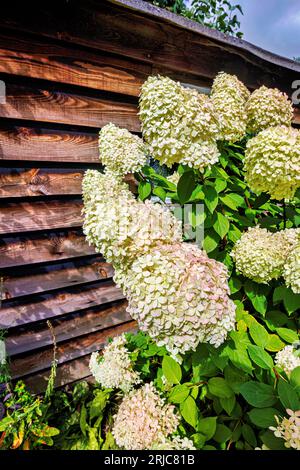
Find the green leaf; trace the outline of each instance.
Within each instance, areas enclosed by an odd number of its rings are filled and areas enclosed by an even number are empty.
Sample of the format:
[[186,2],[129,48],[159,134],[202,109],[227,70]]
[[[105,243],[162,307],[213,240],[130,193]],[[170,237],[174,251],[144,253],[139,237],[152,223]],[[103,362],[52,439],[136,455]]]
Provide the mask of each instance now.
[[276,328],[276,331],[281,338],[288,343],[293,343],[299,340],[298,335],[295,331],[294,331],[290,329],[286,328]]
[[196,433],[192,435],[191,438],[197,450],[198,449],[202,449],[203,445],[205,444],[206,438],[203,434],[199,433]]
[[252,304],[257,311],[263,315],[266,313],[267,309],[267,301],[266,297],[267,289],[263,286],[253,282],[253,281],[249,280],[245,283],[244,288],[246,293]]
[[261,325],[257,322],[252,322],[249,327],[249,331],[250,335],[257,346],[259,346],[263,348],[267,345],[269,339],[269,335],[266,329]]
[[166,193],[164,189],[161,187],[155,187],[153,190],[153,194],[157,196],[163,201],[165,201],[166,197]]
[[204,435],[205,436],[206,440],[210,440],[214,435],[216,430],[216,425],[217,417],[207,417],[209,418],[204,418],[199,420],[197,426],[197,431]]
[[141,181],[139,184],[138,189],[139,197],[143,202],[151,193],[151,185],[149,182],[145,181]]
[[236,401],[235,395],[230,396],[232,397],[226,398],[220,398],[220,402],[223,408],[226,412],[230,416],[234,408]]
[[296,392],[292,386],[288,383],[281,379],[279,379],[278,386],[278,393],[280,401],[284,407],[284,408],[293,410],[294,411],[298,411],[300,408],[300,401]]
[[261,428],[265,429],[276,424],[275,415],[278,415],[278,411],[274,408],[269,407],[271,408],[265,408],[261,409],[255,408],[248,412],[249,417],[252,423]]
[[234,193],[229,193],[231,194],[226,194],[226,195],[220,198],[222,202],[230,208],[234,210],[235,211],[239,209],[237,208],[245,205],[244,199],[243,197],[239,195]]
[[240,349],[236,349],[238,350],[230,350],[229,355],[229,357],[231,361],[236,367],[245,371],[246,372],[251,374],[253,369],[252,364],[249,358],[246,350]]
[[290,382],[293,387],[294,388],[299,391],[300,391],[300,366],[299,366],[292,370],[290,377]]
[[236,277],[231,277],[229,281],[229,285],[231,293],[232,294],[236,293],[237,292],[241,289],[242,285],[242,283],[240,279]]
[[222,239],[223,239],[228,232],[230,226],[229,221],[226,216],[225,217],[222,213],[218,212],[217,214],[217,218],[213,225],[213,226],[215,230]]
[[209,253],[215,250],[219,244],[220,238],[217,233],[213,230],[207,230],[209,231],[205,231],[205,237],[203,243],[203,249],[208,253]]
[[181,414],[185,421],[189,424],[196,430],[197,423],[199,415],[195,400],[190,396],[188,396],[186,400],[182,403],[180,404],[180,408]]
[[258,346],[253,345],[249,345],[248,348],[248,352],[250,357],[255,364],[264,369],[271,369],[274,365],[272,357],[262,348]]
[[269,311],[271,312],[267,312],[265,319],[267,326],[273,331],[275,331],[277,327],[281,327],[286,323],[288,319],[287,315],[283,313],[280,311]]
[[240,392],[245,400],[251,405],[258,408],[271,407],[277,400],[277,398],[272,387],[266,384],[253,381],[249,381],[243,384],[242,384],[240,388]]
[[87,415],[87,411],[85,405],[83,404],[81,408],[80,417],[80,423],[79,421],[81,432],[82,432],[85,437],[86,435],[86,431],[88,427],[86,419]]
[[226,382],[226,380],[220,377],[215,377],[208,380],[208,388],[210,393],[220,398],[229,398],[233,395],[233,391],[232,390]]
[[273,334],[272,333],[269,337],[267,345],[265,347],[266,350],[273,352],[277,352],[281,350],[285,346],[285,342],[284,344],[277,335]]
[[183,384],[184,385],[177,385],[171,389],[169,397],[169,401],[172,403],[177,403],[175,404],[182,403],[188,396],[190,391],[188,387],[187,386]]
[[162,363],[162,368],[163,374],[166,378],[168,382],[172,384],[176,384],[180,383],[182,376],[181,368],[179,364],[172,358],[169,356],[164,356]]
[[218,203],[218,195],[215,189],[211,186],[203,186],[203,191],[205,195],[205,203],[208,209],[211,213],[213,213]]
[[242,434],[246,442],[247,441],[252,447],[256,447],[257,446],[257,442],[255,434],[252,428],[247,424],[243,424],[242,429]]
[[288,289],[288,291],[283,300],[284,305],[288,314],[291,314],[295,312],[299,309],[300,309],[300,294],[297,294],[293,293],[291,289]]
[[219,193],[225,190],[227,186],[227,184],[225,180],[223,179],[219,179],[218,177],[215,181],[215,182],[214,186],[217,192]]
[[91,420],[95,417],[101,416],[103,411],[105,408],[109,396],[110,395],[106,393],[99,390],[98,389],[95,397],[92,401],[90,405],[90,410],[89,415]]
[[183,173],[178,182],[177,189],[177,194],[181,205],[185,204],[190,198],[195,188],[196,184],[194,171],[192,170]]
[[219,443],[223,443],[227,442],[230,438],[232,434],[232,431],[226,426],[222,424],[218,424],[217,426],[215,435],[213,437],[214,440]]
[[268,449],[273,450],[287,450],[284,444],[285,441],[283,439],[275,437],[274,433],[269,430],[262,434],[261,439],[263,443]]

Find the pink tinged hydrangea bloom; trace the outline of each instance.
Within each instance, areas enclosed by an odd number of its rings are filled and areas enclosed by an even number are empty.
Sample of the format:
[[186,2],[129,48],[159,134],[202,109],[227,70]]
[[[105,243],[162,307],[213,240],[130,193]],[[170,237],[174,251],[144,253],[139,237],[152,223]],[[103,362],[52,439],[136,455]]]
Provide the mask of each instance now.
[[230,75],[223,72],[220,72],[214,80],[211,93],[211,98],[218,120],[219,133],[218,137],[219,139],[234,142],[242,139],[246,133],[246,124],[247,120],[246,103],[250,95],[250,93],[243,83],[234,75]]
[[244,166],[245,170],[245,179],[251,190],[257,193],[266,192],[274,199],[292,199],[296,191],[300,186],[300,131],[295,129],[282,126],[267,128],[261,132],[255,137],[248,141],[245,156]]
[[154,444],[159,444],[165,442],[165,439],[175,433],[179,424],[179,418],[175,411],[174,406],[166,403],[160,396],[152,383],[144,385],[140,388],[131,392],[124,397],[114,418],[114,422],[112,432],[117,445],[121,448],[127,450],[150,450]]
[[270,127],[274,127],[280,125],[291,126],[293,115],[293,107],[286,94],[281,92],[277,89],[269,88],[263,86],[253,92],[246,104],[247,118],[247,128],[249,132],[257,132]]
[[152,76],[142,85],[140,100],[140,115],[142,126],[143,137],[148,146],[149,153],[162,164],[171,166],[175,163],[183,163],[202,171],[218,161],[219,153],[216,143],[216,137],[218,133],[217,118],[212,104],[209,98],[193,89],[186,88],[167,77]]
[[286,346],[280,351],[276,354],[275,359],[275,364],[281,369],[288,375],[290,375],[293,370],[295,368],[300,366],[300,358],[297,354],[297,352],[293,346],[291,345],[287,345],[289,346]]
[[99,146],[100,158],[103,165],[105,165],[107,170],[121,176],[132,172],[139,171],[145,164],[147,160],[145,146],[141,138],[132,134],[126,129],[121,129],[110,123],[102,128],[99,134]]
[[126,347],[126,339],[124,334],[113,339],[114,340],[104,348],[102,355],[98,353],[92,353],[89,365],[89,367],[96,381],[104,388],[118,388],[127,394],[133,387],[133,386],[141,382],[138,372],[134,371],[132,362],[128,351]]
[[300,241],[290,252],[289,256],[287,258],[284,268],[283,272],[283,276],[287,286],[290,287],[295,294],[300,294]]
[[229,297],[228,276],[226,266],[210,258],[195,245],[184,243],[170,245],[163,245],[140,257],[133,263],[130,270],[126,273],[116,271],[115,280],[117,284],[122,285],[129,302],[128,310],[131,315],[138,323],[140,329],[150,335],[158,345],[165,345],[168,351],[175,357],[190,350],[194,350],[200,342],[207,342],[217,347],[225,341],[228,331],[234,329],[235,323],[235,306]]
[[300,450],[300,411],[294,411],[287,409],[286,411],[289,416],[289,418],[284,417],[280,422],[279,417],[275,416],[277,423],[277,427],[271,426],[270,428],[274,433],[274,435],[278,438],[284,439],[285,443],[283,444],[288,448],[296,450]]

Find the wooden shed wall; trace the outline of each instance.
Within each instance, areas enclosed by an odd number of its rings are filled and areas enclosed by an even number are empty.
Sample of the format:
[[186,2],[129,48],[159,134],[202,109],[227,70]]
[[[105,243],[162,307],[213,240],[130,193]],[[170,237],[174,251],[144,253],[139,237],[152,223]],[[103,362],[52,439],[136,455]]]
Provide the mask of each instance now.
[[[300,78],[300,66],[241,41],[207,29],[138,0],[71,1],[42,1],[38,7],[27,2],[22,6],[10,1],[0,20],[0,78],[6,84],[6,104],[0,104],[0,239],[1,298],[0,327],[7,329],[7,347],[14,379],[22,377],[36,392],[44,388],[52,358],[52,340],[46,321],[51,320],[58,345],[58,368],[57,385],[63,385],[89,376],[88,362],[90,353],[102,347],[107,338],[136,327],[126,312],[126,303],[121,292],[112,281],[113,269],[86,243],[81,230],[82,219],[81,184],[83,172],[88,168],[101,168],[98,157],[97,141],[99,128],[111,121],[138,133],[140,128],[137,112],[137,104],[140,86],[148,75],[155,73],[166,74],[183,82],[208,87],[216,73],[221,70],[236,74],[252,89],[264,84],[278,87],[292,94],[291,82]],[[295,113],[295,124],[300,123],[299,113]]]

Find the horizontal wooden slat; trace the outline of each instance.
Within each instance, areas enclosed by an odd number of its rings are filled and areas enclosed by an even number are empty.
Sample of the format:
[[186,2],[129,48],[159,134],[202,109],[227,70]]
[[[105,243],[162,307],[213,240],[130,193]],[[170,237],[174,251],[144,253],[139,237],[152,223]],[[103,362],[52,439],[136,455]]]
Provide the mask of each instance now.
[[21,76],[44,79],[57,82],[130,95],[135,96],[139,95],[141,85],[145,79],[151,72],[151,65],[114,56],[105,52],[96,53],[83,49],[64,46],[40,39],[34,41],[30,38],[2,34],[0,38],[0,72]]
[[95,249],[86,242],[85,238],[80,231],[71,231],[67,233],[52,233],[28,237],[17,237],[13,238],[5,237],[0,240],[0,268],[7,268],[17,266],[23,266],[29,264],[57,261],[95,254]]
[[10,83],[6,83],[6,104],[0,104],[0,117],[33,121],[50,122],[99,128],[110,122],[126,128],[131,131],[140,131],[140,125],[137,113],[137,105],[129,103],[114,101],[110,99],[105,99],[86,94],[79,94],[63,92],[59,90],[43,89],[37,87],[27,87]]
[[[131,317],[126,311],[126,301],[121,301],[114,305],[108,308],[106,305],[101,308],[80,312],[76,314],[70,314],[66,317],[56,320],[52,320],[51,322],[55,337],[57,343],[76,338],[80,336],[130,321]],[[37,327],[30,325],[27,329],[21,328],[6,337],[6,345],[7,353],[10,357],[14,355],[23,353],[41,348],[47,346],[52,345],[53,340],[52,335],[46,323]]]
[[298,127],[300,124],[300,108],[296,107],[294,107],[294,116],[293,123],[297,125]]
[[80,195],[82,191],[81,183],[84,170],[45,170],[37,168],[29,169],[14,169],[8,170],[0,168],[0,198],[11,197],[46,196],[59,195]]
[[[81,338],[76,339],[57,346],[57,359],[59,364],[84,356],[98,350],[102,349],[109,338],[113,337],[136,328],[136,324],[134,321],[130,321],[121,325],[103,330],[103,331],[92,333]],[[14,379],[43,370],[50,367],[53,356],[53,352],[51,348],[40,352],[35,351],[33,354],[27,355],[25,357],[15,358],[11,365],[12,378]]]
[[112,266],[108,263],[104,262],[102,258],[97,258],[90,260],[85,260],[84,264],[77,265],[70,262],[63,265],[56,266],[48,266],[41,268],[35,273],[33,269],[26,268],[26,273],[17,276],[9,277],[3,276],[2,293],[2,300],[14,299],[21,296],[25,296],[58,289],[62,289],[67,287],[94,282],[100,280],[112,278],[114,272]]
[[74,311],[78,311],[92,307],[122,299],[124,298],[122,291],[111,282],[95,286],[70,289],[54,295],[48,294],[41,296],[37,301],[19,304],[17,301],[10,303],[8,307],[3,304],[0,314],[0,328],[8,328],[29,323],[60,316]]
[[58,162],[95,163],[99,163],[98,136],[97,132],[90,133],[78,131],[79,132],[47,129],[42,127],[35,129],[28,127],[12,126],[0,126],[0,160],[13,160],[51,162]]
[[6,203],[8,204],[1,203],[0,208],[0,234],[4,234],[51,229],[55,229],[73,227],[77,227],[81,225],[83,220],[81,212],[83,207],[81,200],[74,200],[70,201],[56,201],[44,202],[40,201],[36,202]]

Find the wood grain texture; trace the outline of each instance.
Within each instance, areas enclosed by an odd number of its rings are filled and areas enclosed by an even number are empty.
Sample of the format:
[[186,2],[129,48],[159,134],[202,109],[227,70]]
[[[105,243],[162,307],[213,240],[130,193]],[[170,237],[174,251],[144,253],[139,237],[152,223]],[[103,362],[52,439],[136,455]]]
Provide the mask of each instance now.
[[71,286],[82,285],[89,283],[112,278],[114,272],[112,266],[100,257],[85,260],[77,263],[69,262],[62,265],[52,265],[37,269],[31,268],[28,274],[28,269],[22,270],[21,274],[12,276],[3,276],[2,287],[2,300],[7,300],[39,293],[43,293],[59,289],[63,289]]
[[[130,321],[115,327],[108,328],[101,331],[92,333],[81,338],[77,338],[64,344],[58,345],[57,352],[57,359],[59,364],[81,357],[103,348],[109,338],[112,338],[125,332],[131,331],[136,328],[136,322]],[[23,357],[15,358],[11,366],[12,379],[14,379],[41,371],[50,367],[53,356],[53,352],[51,348],[38,352],[36,351]]]
[[29,87],[6,83],[6,104],[0,104],[0,117],[25,120],[47,122],[90,127],[99,128],[111,122],[119,126],[124,127],[131,131],[140,131],[140,125],[137,113],[137,105],[129,103],[114,101],[110,99],[104,99],[83,93],[79,94],[68,92],[63,92],[58,89],[43,89],[36,87]]
[[[61,319],[51,320],[52,327],[55,334],[56,342],[59,343],[80,337],[84,335],[110,327],[124,323],[131,320],[130,316],[126,311],[126,307],[127,303],[124,301],[120,301],[114,304],[116,305],[99,307],[95,309],[91,309],[81,312],[67,315]],[[44,321],[41,326],[30,325],[26,328],[13,332],[7,336],[6,341],[7,352],[10,357],[19,354],[35,350],[44,347],[52,345],[53,341],[49,328]]]
[[54,295],[48,294],[42,295],[34,302],[21,303],[17,301],[8,302],[4,302],[0,314],[0,328],[9,328],[64,315],[71,312],[78,311],[123,299],[124,297],[122,291],[111,282],[105,283],[101,283],[88,287],[84,286],[66,290]]
[[84,256],[90,256],[95,254],[95,248],[88,245],[81,231],[70,231],[66,233],[62,232],[53,232],[46,234],[27,236],[5,237],[0,240],[0,268],[8,268],[32,264],[50,262],[76,258]]
[[57,229],[62,228],[77,227],[81,226],[83,220],[82,213],[82,201],[77,199],[70,201],[31,202],[11,203],[1,203],[0,208],[0,234],[4,234],[34,231],[39,231],[49,229]]
[[35,78],[42,78],[54,82],[86,87],[90,88],[134,96],[139,96],[140,87],[145,79],[151,72],[151,66],[141,62],[118,57],[103,51],[94,52],[70,46],[68,47],[41,39],[33,41],[31,37],[20,36],[3,34],[0,37],[0,72],[20,76]]
[[17,160],[26,161],[49,162],[81,163],[85,164],[90,163],[99,163],[98,136],[98,131],[87,133],[79,130],[77,132],[48,129],[43,127],[35,128],[16,126],[4,126],[0,121],[0,160]]
[[37,168],[29,169],[0,169],[0,198],[4,198],[11,197],[15,198],[20,197],[27,197],[67,195],[81,195],[82,191],[82,187],[81,186],[84,170],[45,170]]

